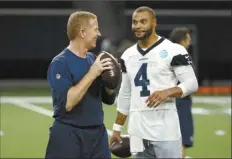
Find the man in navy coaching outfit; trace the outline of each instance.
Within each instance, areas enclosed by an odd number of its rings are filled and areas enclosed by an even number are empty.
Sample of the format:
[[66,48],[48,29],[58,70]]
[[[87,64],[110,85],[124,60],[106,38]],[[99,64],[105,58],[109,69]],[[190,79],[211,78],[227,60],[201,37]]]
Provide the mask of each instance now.
[[[191,95],[189,95],[183,98],[176,98],[176,105],[180,123],[180,127],[182,136],[182,158],[185,158],[186,154],[186,148],[190,148],[193,147],[194,126],[193,120],[192,109],[192,99]],[[170,34],[170,40],[175,43],[177,43],[181,45],[182,45],[187,51],[189,47],[191,42],[191,30],[185,27],[176,27],[178,28],[174,28]]]
[[108,58],[101,60],[100,59],[103,54],[101,54],[97,57],[92,53],[87,51],[96,47],[96,41],[98,36],[100,35],[97,18],[93,13],[83,11],[79,11],[70,15],[67,25],[67,35],[70,41],[69,46],[53,59],[49,66],[47,76],[52,95],[54,114],[53,116],[55,119],[50,131],[49,139],[46,151],[45,158],[110,158],[110,152],[108,142],[108,136],[103,121],[104,116],[102,106],[102,102],[109,104],[113,104],[116,96],[115,90],[110,90],[104,86],[99,76],[104,70],[112,69],[111,62]]

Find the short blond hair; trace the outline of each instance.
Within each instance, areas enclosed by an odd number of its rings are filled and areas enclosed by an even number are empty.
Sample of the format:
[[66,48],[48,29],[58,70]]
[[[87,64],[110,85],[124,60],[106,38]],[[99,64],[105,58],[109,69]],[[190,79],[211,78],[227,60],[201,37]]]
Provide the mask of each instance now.
[[69,40],[73,40],[75,39],[77,35],[80,30],[81,27],[84,26],[88,25],[90,19],[97,19],[97,16],[94,14],[90,12],[84,11],[78,11],[73,13],[72,13],[69,18],[68,20],[67,27],[67,35],[69,39]]

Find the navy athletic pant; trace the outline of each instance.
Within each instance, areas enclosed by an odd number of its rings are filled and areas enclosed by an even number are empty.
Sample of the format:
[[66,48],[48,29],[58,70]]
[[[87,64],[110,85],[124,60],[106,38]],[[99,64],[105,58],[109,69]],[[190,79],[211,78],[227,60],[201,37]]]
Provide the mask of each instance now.
[[63,158],[63,159],[67,158],[71,159],[72,158],[111,158],[111,154],[109,149],[108,140],[108,135],[106,129],[104,125],[100,126],[84,128],[76,127],[72,126],[62,123],[59,121],[55,121],[53,125],[50,129],[50,134],[48,143],[46,151],[45,158]]

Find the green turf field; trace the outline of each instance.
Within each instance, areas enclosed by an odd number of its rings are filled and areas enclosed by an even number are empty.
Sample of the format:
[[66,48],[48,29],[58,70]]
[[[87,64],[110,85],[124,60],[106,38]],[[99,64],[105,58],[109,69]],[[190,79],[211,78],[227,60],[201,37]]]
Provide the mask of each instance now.
[[[48,91],[41,90],[37,91],[32,89],[25,91],[16,90],[14,91],[6,91],[1,93],[0,118],[0,158],[43,158],[44,156],[46,146],[48,139],[49,128],[53,121],[52,116],[52,110],[51,99]],[[196,158],[231,158],[231,102],[230,97],[218,97],[214,96],[213,98],[196,96],[198,97],[194,97],[194,104],[193,109],[195,125],[195,130],[194,147],[187,151],[187,155]],[[105,120],[106,126],[110,132],[116,116],[116,105],[111,106],[104,106]],[[126,126],[124,129],[124,133],[126,133]]]

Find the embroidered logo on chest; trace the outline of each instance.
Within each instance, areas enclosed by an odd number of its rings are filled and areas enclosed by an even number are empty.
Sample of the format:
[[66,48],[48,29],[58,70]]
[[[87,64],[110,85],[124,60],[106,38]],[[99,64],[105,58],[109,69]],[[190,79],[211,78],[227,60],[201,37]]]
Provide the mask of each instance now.
[[166,58],[168,56],[168,52],[165,50],[163,50],[159,52],[159,56],[162,58]]

